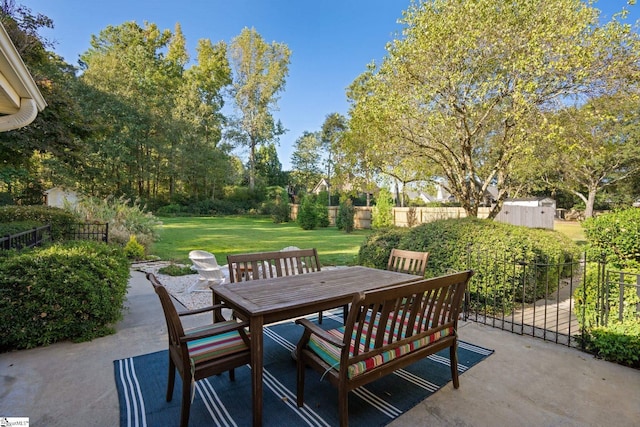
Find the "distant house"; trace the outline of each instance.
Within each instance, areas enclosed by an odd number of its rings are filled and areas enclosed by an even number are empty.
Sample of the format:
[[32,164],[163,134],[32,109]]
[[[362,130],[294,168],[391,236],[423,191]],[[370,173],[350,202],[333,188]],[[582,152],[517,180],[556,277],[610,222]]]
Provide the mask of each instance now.
[[46,205],[56,207],[63,208],[66,202],[73,206],[77,203],[78,199],[78,194],[74,191],[65,189],[61,187],[54,187],[44,192],[45,202]]
[[329,187],[329,185],[326,179],[322,178],[314,187],[311,192],[312,193],[317,195],[324,191],[328,191]]

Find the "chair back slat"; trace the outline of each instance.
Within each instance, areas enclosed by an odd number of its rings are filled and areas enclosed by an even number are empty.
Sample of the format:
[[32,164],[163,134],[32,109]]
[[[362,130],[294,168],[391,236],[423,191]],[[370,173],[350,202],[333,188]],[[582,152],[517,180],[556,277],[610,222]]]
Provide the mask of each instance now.
[[282,251],[248,253],[244,254],[228,255],[227,259],[230,276],[231,283],[260,279],[276,277],[281,277],[318,271],[321,269],[316,248],[311,249],[302,249]]
[[429,253],[427,252],[421,252],[397,249],[393,247],[388,261],[387,270],[417,275],[424,277],[426,269]]

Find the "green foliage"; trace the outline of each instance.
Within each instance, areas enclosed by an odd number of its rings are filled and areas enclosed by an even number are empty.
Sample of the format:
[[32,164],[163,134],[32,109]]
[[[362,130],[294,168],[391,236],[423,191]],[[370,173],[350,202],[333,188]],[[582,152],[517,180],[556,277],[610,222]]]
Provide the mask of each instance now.
[[252,191],[255,187],[255,154],[258,144],[274,140],[285,131],[280,122],[275,121],[271,111],[275,108],[279,93],[284,90],[285,83],[290,61],[291,50],[284,44],[275,42],[268,44],[255,29],[244,28],[239,35],[232,40],[230,47],[231,66],[234,71],[235,78],[233,82],[232,94],[241,114],[240,119],[234,122],[235,131],[230,134],[237,142],[247,145],[250,153],[249,170],[249,187]]
[[[583,288],[574,290],[575,304],[575,313],[583,324],[588,328],[606,324],[612,317],[616,318],[621,309],[620,304],[620,286],[624,284],[622,315],[625,322],[637,319],[638,313],[637,307],[640,302],[636,286],[636,274],[640,274],[640,209],[634,208],[589,218],[582,223],[588,242],[588,255],[591,262],[587,264],[586,276]],[[609,319],[605,318],[602,308],[603,304],[608,308]],[[624,283],[615,270],[624,271]],[[616,279],[603,282],[604,277]],[[605,276],[603,268],[607,269],[609,276]]]
[[61,240],[72,225],[77,223],[78,219],[74,215],[69,212],[59,208],[47,206],[0,206],[0,223],[4,223],[28,221],[33,224],[44,225],[51,224],[53,240]]
[[124,247],[124,252],[128,259],[139,260],[143,259],[145,254],[145,250],[144,246],[139,243],[138,242],[135,235],[131,235],[128,242]]
[[268,196],[269,200],[264,204],[263,211],[264,214],[270,215],[274,223],[282,223],[290,221],[291,210],[291,206],[290,208],[288,193],[286,189],[281,187],[273,187],[268,190]]
[[74,207],[69,207],[82,222],[94,222],[109,223],[109,241],[125,246],[129,241],[131,236],[135,236],[137,242],[148,249],[157,237],[158,229],[161,224],[151,213],[145,212],[143,208],[137,201],[133,203],[123,197],[118,198],[108,197],[103,199],[97,198],[82,198]]
[[[628,269],[624,271],[624,279],[620,279],[620,273],[610,269],[609,264],[602,264],[598,262],[588,262],[586,266],[584,285],[574,290],[574,297],[575,305],[574,312],[584,327],[590,328],[606,324],[611,321],[618,319],[621,309],[623,322],[638,320],[639,313],[637,308],[640,303],[637,286],[637,275],[640,274],[640,269]],[[620,292],[621,284],[624,290],[623,305],[620,308]],[[606,267],[608,275],[602,270]],[[606,276],[609,280],[604,280]]]
[[[348,94],[351,101],[349,135],[344,144],[348,161],[361,171],[388,170],[399,164],[406,165],[422,176],[447,176],[449,190],[461,204],[469,216],[476,216],[489,185],[496,185],[501,200],[519,190],[540,168],[533,153],[536,146],[546,149],[553,137],[548,122],[541,117],[541,112],[564,107],[556,100],[577,96],[586,103],[594,94],[615,92],[619,82],[628,82],[628,75],[620,65],[636,59],[639,52],[638,33],[631,30],[623,20],[600,21],[600,15],[593,3],[580,0],[518,0],[503,2],[492,0],[457,1],[448,0],[412,1],[400,20],[403,29],[401,35],[387,45],[387,54],[380,63],[370,67],[351,83]],[[633,143],[635,138],[626,135],[614,141],[619,145],[626,141]],[[577,138],[573,155],[581,156],[581,141]],[[496,216],[501,204],[495,204],[489,215]],[[536,129],[542,129],[540,138],[533,137]],[[556,163],[550,172],[557,173],[559,169]],[[598,113],[606,117],[611,109]]]
[[122,249],[118,246],[86,241],[76,241],[56,244],[49,247],[15,253],[11,256],[0,258],[0,351],[35,347],[63,340],[85,341],[114,332],[112,325],[122,318],[122,312],[129,276],[129,263]]
[[624,269],[633,268],[640,268],[640,209],[632,208],[616,212],[589,218],[582,223],[588,242],[588,252],[591,257],[606,257],[607,262],[618,268]]
[[350,199],[346,199],[346,200],[340,203],[336,219],[336,225],[339,230],[342,230],[347,233],[351,233],[354,228],[354,222],[355,210],[352,203]]
[[589,330],[586,334],[584,343],[586,350],[591,352],[603,359],[625,365],[636,369],[640,368],[640,323],[637,319],[636,321],[618,322],[613,322],[607,326],[596,327]]
[[180,266],[176,264],[172,263],[164,267],[162,267],[157,271],[161,274],[172,276],[182,276],[186,275],[197,274],[198,273],[189,266]]
[[386,228],[393,225],[393,214],[392,209],[393,207],[392,196],[390,192],[387,188],[382,188],[379,193],[376,199],[376,204],[372,210],[372,228]]
[[[568,264],[565,271],[564,262],[578,255],[578,249],[575,244],[563,235],[551,231],[521,227],[474,218],[461,218],[435,221],[400,231],[381,230],[374,232],[360,250],[360,262],[371,262],[373,266],[381,267],[386,264],[392,248],[430,252],[426,275],[431,277],[471,268],[477,272],[470,286],[472,300],[483,305],[484,310],[509,312],[516,301],[512,295],[526,295],[529,303],[556,289],[559,279],[569,273]],[[535,263],[541,263],[545,266],[538,270]],[[506,265],[513,267],[505,270]]]
[[389,228],[387,229],[377,229],[374,233],[370,234],[360,248],[358,254],[358,264],[360,265],[382,269],[386,269],[392,248],[399,248],[401,239],[408,233],[408,228]]
[[302,199],[302,201],[300,204],[297,219],[297,221],[301,228],[305,230],[311,230],[316,228],[317,224],[318,217],[316,204],[311,197],[307,196]]
[[3,236],[16,234],[36,228],[43,225],[36,221],[14,221],[16,222],[4,223],[0,223],[0,236]]
[[329,213],[328,208],[328,195],[326,191],[319,193],[315,198],[317,218],[317,223],[318,227],[326,228],[330,225]]

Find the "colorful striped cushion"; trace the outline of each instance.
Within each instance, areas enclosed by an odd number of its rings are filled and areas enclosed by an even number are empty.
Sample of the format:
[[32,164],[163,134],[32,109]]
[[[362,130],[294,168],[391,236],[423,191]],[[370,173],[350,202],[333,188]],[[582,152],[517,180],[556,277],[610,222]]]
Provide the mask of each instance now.
[[[187,347],[189,352],[189,356],[193,364],[198,364],[213,359],[239,352],[248,349],[248,347],[241,337],[238,331],[232,331],[193,341],[187,343]],[[191,333],[205,330],[212,330],[236,322],[234,321],[226,321],[217,323],[200,328],[196,328],[189,331]]]
[[[453,328],[448,328],[433,334],[411,342],[349,366],[348,369],[348,377],[352,378],[374,368],[419,348],[423,347],[444,337],[454,334]],[[314,352],[328,364],[337,370],[339,366],[340,354],[340,349],[312,333],[308,346]],[[364,343],[369,324],[369,322],[364,325],[359,347],[360,354],[365,351]],[[344,333],[344,326],[327,332],[342,341]],[[372,349],[375,342],[375,337],[378,326],[378,317],[373,323],[372,339],[368,350]],[[393,336],[397,336],[399,328],[402,326],[406,327],[406,322],[403,324],[397,321]],[[389,324],[385,332],[385,337],[383,345],[389,343],[388,337],[390,333]],[[350,345],[350,356],[353,355],[355,336],[355,330]]]

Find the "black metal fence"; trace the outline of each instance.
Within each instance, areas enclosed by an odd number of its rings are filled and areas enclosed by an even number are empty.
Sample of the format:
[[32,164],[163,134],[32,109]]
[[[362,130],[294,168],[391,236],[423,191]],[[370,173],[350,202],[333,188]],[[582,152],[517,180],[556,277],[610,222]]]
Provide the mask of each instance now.
[[47,242],[51,241],[51,225],[47,223],[47,225],[11,235],[6,235],[0,238],[0,248],[4,250],[15,249],[19,250],[39,246]]
[[68,240],[94,240],[108,243],[109,235],[109,223],[79,223],[70,225],[65,234],[65,238]]
[[640,274],[610,270],[604,260],[588,261],[586,256],[557,263],[501,257],[490,254],[476,254],[469,252],[468,266],[476,272],[469,285],[465,302],[465,319],[522,335],[528,335],[572,347],[583,348],[585,333],[590,326],[605,325],[612,319],[640,318]]
[[[52,240],[51,224],[46,225],[11,235],[0,237],[0,249],[5,250],[14,249],[18,250],[40,246]],[[108,223],[101,224],[91,223],[80,223],[70,225],[63,235],[65,240],[94,240],[108,243],[109,237],[109,230]]]

